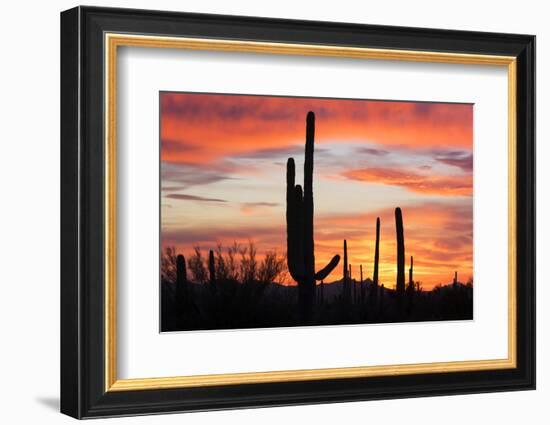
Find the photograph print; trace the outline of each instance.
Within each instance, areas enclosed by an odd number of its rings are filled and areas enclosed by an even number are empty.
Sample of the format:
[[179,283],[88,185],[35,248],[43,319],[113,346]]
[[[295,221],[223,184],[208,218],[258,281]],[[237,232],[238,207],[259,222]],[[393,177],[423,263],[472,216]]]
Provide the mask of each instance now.
[[461,320],[473,320],[473,104],[177,92],[160,92],[160,331],[181,331]]

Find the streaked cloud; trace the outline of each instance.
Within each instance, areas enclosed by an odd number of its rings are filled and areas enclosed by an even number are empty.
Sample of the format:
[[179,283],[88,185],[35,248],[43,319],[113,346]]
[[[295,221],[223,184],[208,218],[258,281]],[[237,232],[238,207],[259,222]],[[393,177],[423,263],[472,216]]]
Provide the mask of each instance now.
[[164,196],[165,198],[169,199],[180,200],[193,201],[206,202],[225,203],[228,201],[227,200],[215,198],[211,198],[194,195],[186,194],[169,194]]
[[163,162],[161,164],[161,183],[163,191],[170,190],[182,190],[190,187],[210,184],[233,178],[236,178],[231,174],[235,171],[234,167],[228,164],[213,164],[207,168],[199,166],[195,164],[185,164],[187,163],[174,164]]
[[241,212],[246,215],[261,213],[266,208],[271,208],[279,206],[281,204],[274,202],[243,202],[240,206]]
[[457,154],[449,154],[435,157],[436,161],[452,166],[457,167],[461,169],[466,172],[472,172],[473,168],[473,154],[461,152]]
[[385,156],[391,153],[387,150],[365,147],[358,147],[357,150],[360,153],[364,153],[369,155],[373,155],[377,157],[381,156]]
[[411,170],[403,170],[392,168],[378,168],[374,167],[370,168],[349,170],[342,173],[343,176],[351,180],[355,180],[367,183],[376,184],[399,186],[411,191],[415,192],[445,196],[470,196],[472,193],[472,180],[471,176],[458,176],[426,174],[421,174]]

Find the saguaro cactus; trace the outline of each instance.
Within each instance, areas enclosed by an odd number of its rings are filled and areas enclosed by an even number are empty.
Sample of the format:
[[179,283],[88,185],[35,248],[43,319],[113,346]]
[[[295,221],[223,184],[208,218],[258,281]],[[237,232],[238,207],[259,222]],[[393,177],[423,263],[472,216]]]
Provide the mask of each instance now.
[[411,256],[410,259],[409,278],[408,287],[414,289],[413,276],[413,256]]
[[177,256],[176,263],[176,281],[178,285],[178,287],[180,283],[187,283],[186,268],[186,264],[184,256],[180,254],[180,255]]
[[401,209],[398,206],[395,210],[396,231],[397,243],[397,270],[396,291],[399,296],[403,296],[405,289],[405,251],[404,240],[403,221]]
[[214,285],[216,280],[215,269],[215,263],[214,254],[213,250],[210,250],[209,253],[208,267],[210,280],[210,285]]
[[360,288],[361,298],[361,302],[364,302],[365,296],[364,286],[363,277],[363,268],[361,263],[360,265]]
[[345,303],[350,303],[351,299],[351,284],[350,279],[348,262],[347,247],[347,242],[348,241],[344,240],[343,251],[344,251],[343,272],[343,299]]
[[187,283],[186,268],[186,264],[185,259],[183,255],[178,255],[176,259],[176,317],[176,321],[179,328],[183,322],[183,318],[185,311],[185,304],[188,300],[187,301],[188,293]]
[[413,300],[415,291],[415,285],[413,279],[413,256],[410,257],[409,279],[406,290],[408,301],[408,307],[407,305],[408,313],[410,314],[412,307]]
[[323,280],[332,272],[339,262],[340,256],[336,254],[324,268],[317,272],[315,270],[314,243],[313,218],[314,214],[313,191],[314,142],[315,122],[315,116],[313,112],[308,112],[306,122],[306,134],[304,172],[304,182],[303,193],[301,185],[295,185],[295,164],[293,158],[289,158],[287,164],[287,190],[286,195],[287,207],[286,211],[287,231],[287,256],[288,268],[291,276],[299,285],[299,301],[301,320],[308,322],[311,318],[311,311],[315,296],[315,282]]
[[453,282],[453,287],[457,287],[458,283],[457,275],[457,271],[455,271]]
[[379,251],[380,229],[380,219],[378,216],[376,224],[376,240],[375,247],[374,262],[373,283],[373,287],[375,291],[377,290],[378,286],[378,282],[379,260]]
[[352,275],[352,266],[353,265],[349,264],[349,280],[352,290],[352,303],[355,303],[356,297],[356,286],[353,280]]

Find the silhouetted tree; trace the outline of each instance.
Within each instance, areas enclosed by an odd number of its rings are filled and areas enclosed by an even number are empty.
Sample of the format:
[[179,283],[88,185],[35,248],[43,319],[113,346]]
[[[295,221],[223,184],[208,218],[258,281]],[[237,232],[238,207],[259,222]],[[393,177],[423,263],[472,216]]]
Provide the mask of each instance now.
[[175,247],[171,246],[167,246],[161,252],[161,279],[170,282],[174,283],[176,280],[176,251]]
[[257,276],[257,265],[256,254],[257,252],[253,242],[249,240],[248,246],[241,248],[239,252],[241,257],[240,268],[240,275],[242,283],[252,282],[256,280]]
[[275,282],[279,282],[280,277],[283,273],[285,268],[285,258],[281,256],[278,256],[276,251],[267,251],[263,260],[260,265],[258,272],[258,280],[262,283],[266,284]]
[[205,283],[207,280],[207,273],[203,257],[202,256],[201,250],[199,246],[195,246],[193,255],[189,258],[188,262],[189,268],[193,276],[193,280],[198,283]]
[[223,282],[229,280],[229,273],[223,253],[223,249],[221,243],[218,243],[216,247],[215,254],[215,262],[216,276],[216,280]]
[[227,257],[226,261],[227,269],[227,278],[234,281],[238,280],[239,276],[239,269],[236,257],[240,249],[238,244],[235,240],[233,244],[227,250]]

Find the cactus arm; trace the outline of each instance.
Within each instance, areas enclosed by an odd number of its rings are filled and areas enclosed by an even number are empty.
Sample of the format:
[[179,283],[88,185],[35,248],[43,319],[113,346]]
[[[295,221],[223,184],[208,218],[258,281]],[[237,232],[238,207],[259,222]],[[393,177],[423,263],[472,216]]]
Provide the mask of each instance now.
[[294,230],[295,235],[292,239],[293,245],[292,250],[294,259],[292,260],[289,255],[288,263],[291,276],[296,282],[300,283],[305,279],[306,271],[303,261],[303,238],[300,236],[304,225],[303,212],[303,197],[301,185],[296,185],[294,189],[294,198],[293,202],[294,206],[294,216],[291,220],[294,225]]
[[305,243],[303,237],[303,229],[305,225],[304,210],[304,200],[302,188],[300,185],[296,185],[295,190],[295,195],[296,217],[295,219],[297,235],[296,244],[296,251],[298,262],[296,269],[299,276],[303,279],[305,274],[308,273],[303,260],[304,258],[304,247]]
[[295,164],[293,158],[289,158],[287,162],[287,173],[286,178],[287,182],[286,193],[286,201],[287,207],[286,211],[287,233],[287,259],[289,271],[294,280],[298,281],[299,275],[303,277],[303,271],[298,269],[303,259],[299,255],[298,245],[300,237],[299,237],[301,230],[298,224],[298,199],[299,197],[296,192],[295,181]]
[[340,260],[340,256],[339,255],[335,255],[327,265],[322,269],[315,274],[315,280],[320,281],[324,280],[334,269],[338,264]]
[[287,202],[289,199],[289,188],[291,194],[293,189],[295,185],[295,162],[293,158],[289,158],[287,161],[287,173],[286,177],[287,181]]

